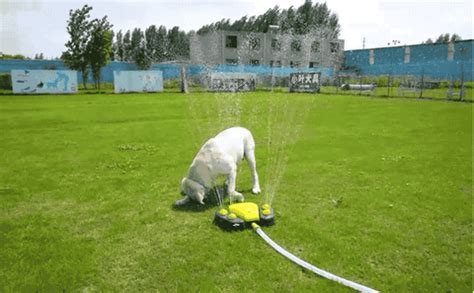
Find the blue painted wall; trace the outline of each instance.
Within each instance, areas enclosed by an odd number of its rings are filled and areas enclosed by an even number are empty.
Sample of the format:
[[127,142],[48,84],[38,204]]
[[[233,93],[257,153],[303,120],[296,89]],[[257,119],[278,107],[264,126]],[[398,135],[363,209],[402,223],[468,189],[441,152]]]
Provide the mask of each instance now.
[[[321,72],[323,77],[331,77],[333,73],[332,69],[328,68],[310,68],[302,69],[285,67],[277,68],[272,68],[268,66],[236,65],[229,65],[225,64],[212,67],[207,67],[196,65],[187,65],[186,69],[188,76],[194,75],[207,72],[245,72],[265,75],[269,75],[273,74],[279,76],[289,76],[289,73],[306,71],[311,72]],[[13,69],[55,69],[59,70],[63,69],[67,69],[62,61],[44,60],[0,60],[0,72],[5,72],[9,73]],[[102,82],[106,82],[113,83],[113,71],[138,70],[134,63],[112,61],[105,67],[101,71],[101,78]],[[163,72],[163,79],[179,78],[180,69],[178,64],[153,64],[150,70],[159,70]],[[82,84],[82,77],[78,72],[78,82]],[[92,77],[90,74],[88,82],[92,82]]]
[[459,80],[463,71],[465,80],[473,80],[473,52],[474,40],[458,41],[454,45],[454,56],[453,60],[447,60],[448,54],[448,44],[425,44],[408,46],[410,49],[410,59],[409,63],[404,63],[404,46],[398,47],[374,48],[374,64],[369,64],[369,51],[372,49],[353,50],[345,51],[345,66],[353,66],[359,69],[363,75],[382,75],[386,74],[419,76],[424,75],[436,79],[455,79]]

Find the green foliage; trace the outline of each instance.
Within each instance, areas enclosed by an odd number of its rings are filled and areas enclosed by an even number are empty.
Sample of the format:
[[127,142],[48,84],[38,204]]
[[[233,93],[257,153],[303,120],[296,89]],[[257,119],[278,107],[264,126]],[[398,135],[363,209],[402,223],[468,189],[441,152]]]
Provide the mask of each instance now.
[[135,28],[132,33],[131,38],[131,44],[132,50],[131,54],[132,61],[136,64],[139,69],[144,70],[149,69],[152,61],[148,54],[147,48],[147,44],[143,32],[139,28]]
[[182,31],[176,26],[169,30],[164,26],[157,27],[152,25],[146,29],[144,33],[138,28],[134,28],[131,33],[128,29],[123,36],[121,30],[117,35],[113,45],[114,53],[119,61],[133,62],[141,69],[146,69],[150,67],[151,63],[156,62],[160,62],[179,59],[185,59],[189,57],[189,35]]
[[67,22],[67,31],[69,35],[69,40],[65,43],[66,50],[61,57],[67,67],[73,70],[81,71],[84,86],[86,85],[88,73],[88,67],[89,63],[87,49],[90,38],[91,21],[89,21],[90,13],[92,6],[84,5],[81,9],[71,10],[69,12],[69,19]]
[[168,56],[169,46],[169,42],[167,36],[167,30],[165,26],[161,26],[157,28],[153,25],[147,28],[145,32],[146,46],[147,53],[150,58],[153,62],[161,62],[167,60]]
[[337,15],[330,11],[326,3],[314,3],[310,0],[306,0],[300,7],[296,8],[292,6],[287,9],[280,9],[277,5],[273,8],[268,9],[264,14],[250,17],[245,16],[231,23],[229,19],[223,19],[200,28],[196,33],[203,34],[211,31],[220,30],[245,31],[267,32],[270,25],[279,25],[281,32],[285,33],[302,34],[306,34],[314,30],[321,29],[325,29],[327,34],[337,39],[340,32],[340,27]]
[[[454,32],[451,36],[449,33],[445,33],[438,36],[438,37],[435,41],[435,43],[446,43],[458,41],[462,40],[462,38],[458,35],[455,33]],[[426,43],[428,43],[428,40],[432,41],[429,38]]]
[[87,45],[87,59],[89,63],[95,83],[100,89],[100,72],[101,68],[105,66],[109,61],[110,56],[112,49],[112,30],[111,32],[112,25],[108,21],[106,15],[101,19],[95,19],[91,22],[91,26],[90,39]]
[[13,59],[26,60],[30,58],[23,56],[25,55],[17,54],[12,55],[6,54],[0,54],[0,60],[4,60]]
[[0,89],[7,90],[12,90],[12,88],[11,75],[8,73],[0,73]]
[[178,89],[180,86],[180,80],[178,79],[167,79],[169,80],[165,80],[163,86],[164,89]]

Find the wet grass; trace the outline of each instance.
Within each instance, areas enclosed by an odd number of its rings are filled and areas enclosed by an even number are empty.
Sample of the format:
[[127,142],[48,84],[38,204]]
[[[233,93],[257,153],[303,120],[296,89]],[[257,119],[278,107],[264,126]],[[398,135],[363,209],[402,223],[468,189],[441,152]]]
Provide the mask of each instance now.
[[[187,98],[181,94],[163,93],[157,94],[46,96],[0,96],[0,291],[52,292],[63,291],[187,291],[346,292],[346,288],[305,271],[278,255],[251,231],[224,233],[211,223],[215,206],[200,207],[195,205],[176,210],[171,205],[179,197],[178,186],[197,149],[192,133],[195,125],[207,119],[193,121],[188,111]],[[242,123],[253,131],[257,144],[256,156],[262,181],[266,182],[265,168],[269,158],[265,146],[266,105],[271,98],[277,103],[290,98],[302,107],[312,107],[299,139],[291,148],[286,169],[273,203],[278,224],[265,230],[268,235],[288,250],[319,267],[365,285],[387,292],[466,292],[472,290],[472,104],[400,99],[378,99],[354,96],[317,95],[311,104],[310,95],[261,92],[241,95]],[[262,197],[249,194],[250,181],[248,169],[242,166],[238,179],[238,189],[243,190],[248,200],[257,201]],[[197,93],[192,97],[211,104],[215,99],[212,94]],[[248,118],[253,103],[260,107],[259,114]]]

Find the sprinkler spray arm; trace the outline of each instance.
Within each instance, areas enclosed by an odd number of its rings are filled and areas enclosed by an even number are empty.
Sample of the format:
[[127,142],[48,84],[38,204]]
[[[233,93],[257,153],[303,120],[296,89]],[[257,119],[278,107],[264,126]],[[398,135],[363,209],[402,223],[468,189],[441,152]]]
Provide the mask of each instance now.
[[252,222],[252,227],[258,235],[262,238],[273,248],[278,252],[292,261],[297,264],[311,271],[320,276],[337,282],[343,285],[362,292],[368,292],[373,293],[378,291],[362,285],[343,278],[318,268],[310,264],[290,253],[276,243],[270,238],[265,234],[258,224]]

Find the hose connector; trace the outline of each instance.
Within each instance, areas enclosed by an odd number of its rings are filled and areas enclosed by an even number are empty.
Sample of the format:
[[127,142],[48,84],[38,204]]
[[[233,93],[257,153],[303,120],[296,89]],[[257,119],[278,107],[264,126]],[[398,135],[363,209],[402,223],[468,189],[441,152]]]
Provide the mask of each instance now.
[[258,224],[254,222],[254,223],[251,224],[252,228],[255,230],[259,229],[260,227]]

